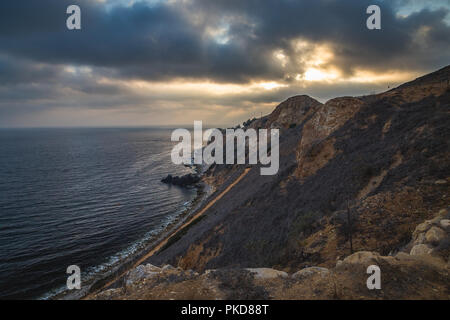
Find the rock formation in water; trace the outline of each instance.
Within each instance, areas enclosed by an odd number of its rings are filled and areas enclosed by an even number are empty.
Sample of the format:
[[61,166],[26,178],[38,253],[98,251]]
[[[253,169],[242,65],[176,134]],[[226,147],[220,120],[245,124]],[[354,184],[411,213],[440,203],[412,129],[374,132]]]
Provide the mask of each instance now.
[[200,177],[198,175],[190,173],[182,176],[172,176],[171,174],[167,175],[167,177],[162,179],[161,182],[168,184],[176,185],[179,186],[184,187],[191,186],[196,184],[200,181]]

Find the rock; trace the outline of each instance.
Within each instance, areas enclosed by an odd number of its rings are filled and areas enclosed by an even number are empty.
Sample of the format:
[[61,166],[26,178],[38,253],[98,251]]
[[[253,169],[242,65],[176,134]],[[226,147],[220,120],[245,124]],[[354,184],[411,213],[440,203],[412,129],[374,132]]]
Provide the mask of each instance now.
[[415,239],[413,243],[413,245],[424,244],[426,241],[425,237],[425,233],[419,233],[415,238]]
[[161,272],[161,268],[153,265],[149,263],[145,265],[145,269],[146,271],[157,272]]
[[165,264],[162,268],[162,271],[173,270],[175,270],[175,268],[169,264],[166,265]]
[[171,174],[168,174],[166,178],[161,179],[161,182],[170,184],[171,183],[172,183],[173,178]]
[[110,300],[116,296],[121,294],[122,292],[122,288],[115,288],[111,289],[108,289],[98,294],[97,299],[106,300]]
[[442,219],[440,222],[440,226],[445,229],[449,228],[450,226],[450,220],[448,219]]
[[251,271],[249,272],[255,273],[254,277],[257,279],[271,279],[279,277],[286,278],[288,277],[288,274],[285,272],[269,268],[247,268],[246,270]]
[[322,104],[316,100],[308,96],[304,95],[298,95],[290,98],[280,104],[269,117],[265,125],[266,127],[275,128],[287,128],[294,124],[299,124],[303,122],[306,118],[314,113]]
[[415,229],[414,234],[417,234],[425,232],[431,227],[431,223],[428,221],[426,221],[418,225]]
[[157,275],[161,272],[161,269],[157,267],[150,264],[146,264],[148,265],[140,265],[134,269],[129,272],[127,276],[126,283],[127,286],[131,285],[143,279],[149,278],[153,277]]
[[396,259],[402,260],[406,260],[411,258],[410,254],[403,252],[399,251],[401,252],[398,252],[395,256]]
[[345,263],[356,264],[363,264],[377,262],[375,261],[379,258],[379,254],[377,253],[366,251],[361,251],[353,254],[345,258],[343,262]]
[[200,274],[191,269],[190,269],[186,271],[186,274],[190,276],[197,276]]
[[330,273],[329,269],[320,267],[308,267],[310,268],[305,268],[293,274],[292,277],[298,279],[302,279],[310,277],[316,275],[320,275],[321,277],[325,277],[330,274]]
[[443,179],[439,179],[441,180],[436,180],[435,183],[437,185],[443,185],[447,183],[447,181]]
[[431,244],[436,245],[440,242],[446,237],[446,233],[441,229],[437,227],[433,226],[430,230],[429,229],[425,235],[426,242]]
[[201,275],[201,277],[208,279],[209,278],[212,276],[213,276],[217,269],[208,269],[204,271]]
[[439,225],[439,223],[442,218],[443,217],[437,216],[436,217],[432,218],[434,219],[428,220],[431,224],[435,225]]
[[439,216],[445,216],[447,213],[448,212],[447,209],[441,209],[438,213]]
[[161,182],[168,184],[176,185],[179,186],[184,187],[196,184],[200,181],[200,176],[193,174],[190,173],[180,177],[181,176],[173,176],[170,174],[165,178],[161,179]]
[[410,255],[417,255],[430,254],[432,250],[432,248],[425,244],[417,244],[419,245],[415,245],[411,250]]

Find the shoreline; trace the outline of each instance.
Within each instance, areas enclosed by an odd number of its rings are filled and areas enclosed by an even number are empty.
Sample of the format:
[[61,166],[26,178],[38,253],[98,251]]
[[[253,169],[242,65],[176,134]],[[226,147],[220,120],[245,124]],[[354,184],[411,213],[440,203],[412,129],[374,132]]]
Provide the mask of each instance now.
[[[226,194],[247,175],[251,168],[246,168],[239,176],[214,198],[210,199],[210,195],[215,193],[212,189],[208,192],[204,192],[196,206],[192,206],[192,210],[189,210],[191,214],[186,216],[185,218],[175,224],[176,226],[169,231],[165,233],[165,236],[156,241],[151,248],[138,258],[136,259],[123,270],[115,274],[115,277],[111,277],[109,281],[105,281],[97,287],[91,289],[87,294],[79,298],[82,299],[87,298],[89,295],[112,288],[120,284],[127,272],[148,260],[153,255],[163,248],[170,240],[174,236],[183,229],[189,226],[193,222],[201,216],[212,206]],[[211,186],[202,181],[203,187],[206,186],[211,187]],[[202,207],[203,204],[207,204],[206,205]]]
[[214,191],[213,187],[202,181],[194,187],[197,191],[197,195],[191,200],[191,204],[171,222],[161,231],[152,238],[144,248],[138,250],[113,266],[102,275],[97,278],[91,279],[87,285],[83,289],[69,291],[66,289],[61,292],[49,296],[45,299],[52,300],[76,300],[83,299],[93,293],[113,285],[118,281],[144,257],[161,243],[176,233],[182,225],[191,219]]

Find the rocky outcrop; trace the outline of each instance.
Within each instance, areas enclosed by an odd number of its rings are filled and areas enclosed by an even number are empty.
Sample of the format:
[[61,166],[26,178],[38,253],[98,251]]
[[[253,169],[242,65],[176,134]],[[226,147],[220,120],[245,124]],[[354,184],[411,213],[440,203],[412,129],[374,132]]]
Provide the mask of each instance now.
[[335,131],[343,125],[356,114],[365,103],[360,99],[349,97],[336,98],[329,101],[324,105],[320,106],[309,121],[305,123],[302,133],[302,137],[297,147],[296,155],[298,166],[295,173],[296,176],[302,179],[315,174],[318,170],[326,165],[330,159],[334,158],[337,152],[334,146],[336,139],[329,136]]
[[[89,296],[88,299],[441,299],[448,300],[450,296],[450,262],[448,252],[448,245],[450,238],[448,226],[449,214],[447,210],[441,210],[436,217],[419,224],[415,229],[411,243],[403,250],[394,255],[383,256],[376,252],[360,251],[338,260],[334,268],[306,267],[290,274],[273,268],[209,269],[201,273],[167,265],[159,267],[149,264],[140,265],[128,272],[112,286],[116,288],[108,288]],[[368,267],[376,265],[380,271],[381,289],[371,289],[367,287]]]
[[424,244],[417,244],[411,249],[410,254],[413,255],[419,255],[428,254],[432,252],[432,248],[428,245]]
[[248,268],[245,270],[247,270],[253,274],[256,279],[273,279],[279,277],[285,278],[289,275],[285,272],[276,270],[269,268]]
[[261,123],[257,121],[253,122],[253,126],[263,126],[267,128],[292,128],[300,124],[315,113],[322,104],[316,100],[306,95],[298,95],[290,98],[280,104],[268,117],[265,122]]
[[128,272],[126,279],[126,285],[129,286],[134,284],[145,279],[148,279],[157,275],[161,273],[162,269],[158,267],[149,264],[145,265],[140,265],[134,269]]
[[318,267],[309,267],[301,270],[293,274],[292,277],[296,279],[302,279],[306,280],[307,279],[315,276],[318,275],[322,277],[328,277],[330,273],[330,270],[326,268]]
[[[450,299],[450,284],[448,280],[450,269],[442,260],[428,255],[418,257],[401,252],[394,256],[383,256],[373,252],[357,252],[338,262],[335,268],[307,267],[292,274],[269,268],[225,269],[207,270],[201,274],[188,270],[167,266],[160,268],[150,265],[142,265],[131,271],[125,276],[124,285],[117,288],[104,290],[87,298],[92,299],[252,299],[445,299]],[[367,288],[367,268],[372,265],[378,266],[381,273],[381,290]]]
[[417,226],[413,232],[412,239],[404,251],[408,251],[412,255],[416,255],[431,254],[435,256],[443,258],[446,261],[450,261],[450,231],[449,222],[450,214],[447,209],[442,209],[433,219],[427,220]]
[[172,176],[170,173],[167,177],[162,179],[161,182],[168,184],[176,185],[178,186],[185,187],[197,184],[200,180],[200,176],[199,176],[195,174],[187,174],[183,176]]

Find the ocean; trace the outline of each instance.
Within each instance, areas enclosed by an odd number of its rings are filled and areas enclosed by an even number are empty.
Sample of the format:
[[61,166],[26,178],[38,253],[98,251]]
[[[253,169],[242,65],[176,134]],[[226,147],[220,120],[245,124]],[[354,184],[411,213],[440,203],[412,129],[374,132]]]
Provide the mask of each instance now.
[[45,299],[64,290],[67,278],[66,270],[69,265],[78,265],[81,269],[82,281],[91,281],[125,258],[141,249],[171,222],[190,206],[197,193],[196,189],[185,189],[164,184],[159,181],[168,174],[180,175],[192,172],[190,168],[173,164],[169,156],[174,143],[170,141],[171,130],[164,128],[57,128],[53,129],[0,129],[0,299]]

